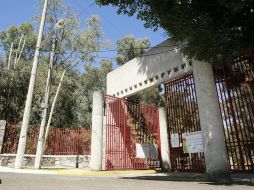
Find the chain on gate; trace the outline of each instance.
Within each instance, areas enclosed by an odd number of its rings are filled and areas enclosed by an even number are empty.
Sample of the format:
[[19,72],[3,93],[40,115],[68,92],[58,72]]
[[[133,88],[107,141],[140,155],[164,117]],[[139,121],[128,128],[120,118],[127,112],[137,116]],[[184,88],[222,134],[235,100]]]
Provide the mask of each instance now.
[[126,99],[105,95],[104,97],[105,105],[105,111],[106,119],[105,123],[106,131],[106,139],[105,162],[105,166],[106,170],[129,169],[141,169],[158,168],[161,166],[160,157],[160,144],[159,127],[158,108],[150,106],[129,101]]

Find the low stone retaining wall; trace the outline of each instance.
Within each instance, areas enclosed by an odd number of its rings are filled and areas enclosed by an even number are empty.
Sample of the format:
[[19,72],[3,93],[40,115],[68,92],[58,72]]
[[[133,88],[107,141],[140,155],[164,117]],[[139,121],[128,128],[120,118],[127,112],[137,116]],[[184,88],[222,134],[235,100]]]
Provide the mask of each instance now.
[[[90,155],[44,155],[42,161],[42,166],[47,167],[60,167],[79,168],[87,168],[89,167]],[[16,154],[0,154],[0,166],[3,166],[14,167],[15,162]],[[21,164],[24,166],[34,166],[35,156],[36,155],[29,155],[25,154],[23,163]]]

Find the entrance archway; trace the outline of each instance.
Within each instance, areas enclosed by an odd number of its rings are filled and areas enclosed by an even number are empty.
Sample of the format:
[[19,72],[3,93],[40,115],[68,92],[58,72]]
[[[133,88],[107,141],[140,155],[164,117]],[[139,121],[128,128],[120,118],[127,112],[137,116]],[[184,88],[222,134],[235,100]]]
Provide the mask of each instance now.
[[[231,96],[234,97],[239,92],[230,90],[230,95],[219,96],[223,93],[218,93],[218,83],[216,84],[213,70],[211,65],[207,63],[194,60],[188,61],[181,53],[181,44],[172,42],[168,40],[151,49],[143,55],[128,62],[108,74],[107,79],[107,93],[114,98],[125,98],[144,90],[160,84],[166,83],[167,103],[167,110],[169,130],[169,137],[167,141],[170,145],[171,170],[192,171],[205,171],[212,176],[216,175],[219,176],[228,175],[230,167],[229,166],[228,147],[225,142],[224,123],[223,117],[229,108],[222,110],[222,106],[227,107],[227,103],[221,103],[220,99]],[[190,144],[186,136],[192,135],[192,141],[191,147],[198,145],[199,148],[197,152],[192,152],[184,150],[184,139],[186,139],[186,146],[190,149]],[[248,170],[252,168],[254,150],[252,145],[248,154],[249,163],[247,167],[240,165]],[[125,113],[117,118],[123,121],[127,119],[127,115],[125,103],[117,103],[123,107],[118,114]],[[172,146],[172,138],[178,139],[178,147]],[[239,105],[235,105],[230,108],[238,109],[235,113],[239,115]],[[249,135],[248,146],[253,144],[253,138]],[[250,116],[252,120],[253,108],[246,106],[248,110],[252,110]],[[128,133],[123,130],[126,139]],[[252,129],[248,124],[246,130]],[[245,162],[244,158],[240,158],[241,162]],[[190,122],[188,127],[187,121]],[[125,142],[127,140],[120,140]],[[108,136],[114,136],[114,134]]]

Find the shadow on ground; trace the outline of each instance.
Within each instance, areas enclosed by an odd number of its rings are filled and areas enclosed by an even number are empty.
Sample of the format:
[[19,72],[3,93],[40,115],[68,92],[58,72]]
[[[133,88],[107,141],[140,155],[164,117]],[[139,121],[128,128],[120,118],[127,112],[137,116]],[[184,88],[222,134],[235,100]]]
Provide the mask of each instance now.
[[155,175],[128,177],[123,177],[120,179],[127,179],[142,180],[146,180],[165,181],[194,182],[199,182],[200,184],[217,185],[223,185],[228,186],[235,185],[239,185],[254,186],[254,174],[232,174],[230,178],[224,179],[221,178],[213,181],[208,178],[205,174],[195,173],[180,173],[176,172],[178,173],[166,173]]

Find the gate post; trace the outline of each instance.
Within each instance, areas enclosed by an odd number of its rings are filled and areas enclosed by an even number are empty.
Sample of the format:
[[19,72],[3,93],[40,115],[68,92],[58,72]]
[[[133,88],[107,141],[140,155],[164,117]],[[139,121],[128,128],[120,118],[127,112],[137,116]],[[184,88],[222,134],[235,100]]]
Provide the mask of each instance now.
[[107,144],[106,139],[107,139],[106,132],[107,128],[106,127],[106,117],[104,114],[103,119],[103,135],[102,139],[103,137],[102,145],[103,143],[102,150],[102,169],[100,170],[106,170],[106,163],[105,165],[106,161],[106,156],[105,158],[106,152],[106,142]]
[[223,123],[220,113],[220,109],[218,100],[212,67],[212,65],[204,62],[193,61],[194,66],[193,68],[193,72],[196,90],[200,121],[201,128],[203,135],[204,150],[206,167],[206,171],[209,177],[216,180],[221,178],[225,178],[229,177],[229,166],[224,136]]
[[165,108],[161,107],[159,109],[159,119],[160,135],[161,153],[162,169],[165,170],[169,170],[171,166],[170,163],[170,153],[169,148],[168,135],[167,124],[166,117],[166,113]]
[[91,159],[89,165],[92,170],[102,170],[102,166],[103,138],[103,95],[102,93],[97,91],[93,93],[93,100],[92,119],[92,126],[91,145]]
[[2,151],[4,141],[4,137],[6,125],[6,121],[4,120],[0,120],[0,154],[1,154],[3,150]]

